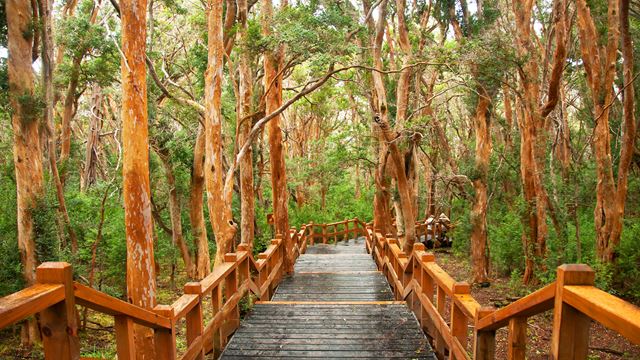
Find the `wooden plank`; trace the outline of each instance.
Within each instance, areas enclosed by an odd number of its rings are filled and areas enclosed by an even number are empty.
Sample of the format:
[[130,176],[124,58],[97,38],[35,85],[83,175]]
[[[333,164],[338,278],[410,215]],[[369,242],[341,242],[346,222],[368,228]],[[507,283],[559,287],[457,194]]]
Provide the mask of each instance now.
[[508,328],[509,332],[507,344],[507,356],[509,360],[524,360],[526,356],[527,320],[525,317],[514,317],[509,320]]
[[[177,359],[175,324],[171,320],[171,324],[169,328],[159,328],[154,331],[155,359],[160,360],[173,360]],[[157,305],[154,309],[154,312],[165,318],[173,319],[173,309],[167,305]]]
[[132,318],[122,315],[118,315],[114,317],[115,319],[116,348],[118,360],[134,360],[136,357],[134,335],[134,324]]
[[64,292],[64,300],[44,309],[40,313],[40,327],[42,338],[45,359],[79,359],[80,353],[80,347],[78,335],[78,326],[76,316],[75,300],[73,286],[73,270],[70,264],[63,262],[46,262],[37,267],[36,272],[36,278],[38,283],[42,283],[59,284],[63,286]]
[[118,315],[125,315],[131,317],[133,321],[141,325],[153,328],[162,328],[167,329],[171,328],[171,322],[169,318],[162,316],[158,314],[136,306],[113,297],[91,288],[74,282],[74,292],[77,304],[90,308],[99,312],[115,316]]
[[554,307],[554,315],[551,350],[552,358],[561,360],[568,359],[586,359],[588,354],[589,336],[589,332],[591,319],[570,305],[564,302],[564,287],[567,285],[594,285],[595,275],[593,270],[585,265],[572,264],[559,266],[557,270],[556,293]]
[[173,309],[173,318],[178,319],[184,318],[186,314],[198,304],[199,300],[199,295],[188,294],[184,294],[174,302],[171,306]]
[[225,262],[214,267],[211,273],[206,277],[200,281],[202,288],[202,293],[208,293],[225,279],[228,274],[234,270],[236,266],[235,262]]
[[554,305],[555,289],[555,283],[552,283],[488,315],[479,320],[477,326],[479,330],[495,330],[505,326],[509,323],[510,319],[514,317],[529,317],[552,309]]
[[22,320],[51,306],[63,300],[65,295],[64,285],[58,284],[35,284],[29,287],[0,299],[0,329]]
[[195,297],[194,307],[193,305],[186,314],[186,323],[187,341],[188,349],[183,358],[189,360],[195,359],[200,360],[204,360],[204,349],[202,345],[203,325],[203,312],[201,300],[201,292],[202,288],[200,284],[196,282],[186,283],[184,287],[185,295],[189,295]]
[[407,304],[403,301],[323,301],[319,302],[309,301],[257,301],[256,304],[261,304],[284,305],[394,305]]
[[640,346],[640,308],[592,286],[565,286],[563,293],[563,301],[610,329],[619,333],[635,344]]

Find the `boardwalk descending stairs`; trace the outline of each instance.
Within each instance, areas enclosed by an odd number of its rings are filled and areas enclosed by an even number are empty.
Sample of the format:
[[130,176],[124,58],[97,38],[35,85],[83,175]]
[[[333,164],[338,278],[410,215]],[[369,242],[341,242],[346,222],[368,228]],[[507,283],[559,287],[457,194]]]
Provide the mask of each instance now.
[[298,259],[293,276],[283,279],[271,301],[257,303],[250,314],[245,318],[222,354],[223,359],[249,358],[328,359],[344,358],[371,359],[389,358],[404,359],[435,359],[430,346],[415,317],[404,302],[395,301],[385,278],[376,268],[371,256],[366,253],[363,238],[341,242],[337,245],[320,244],[308,247],[307,252]]

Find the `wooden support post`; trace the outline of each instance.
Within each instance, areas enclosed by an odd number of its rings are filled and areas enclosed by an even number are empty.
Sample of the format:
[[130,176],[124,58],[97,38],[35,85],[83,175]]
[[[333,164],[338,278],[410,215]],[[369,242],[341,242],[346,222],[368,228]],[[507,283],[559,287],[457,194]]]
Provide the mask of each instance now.
[[553,330],[552,339],[551,355],[554,360],[577,359],[586,359],[588,354],[589,334],[591,319],[563,301],[563,293],[565,285],[594,285],[595,275],[594,271],[586,265],[578,264],[565,264],[557,268],[556,292],[555,296]]
[[155,359],[162,360],[175,360],[177,357],[175,327],[173,309],[168,305],[158,305],[152,310],[159,315],[171,319],[171,329],[156,329],[154,333],[155,353]]
[[[238,269],[237,264],[235,269],[229,273],[225,279],[225,299],[228,301],[238,290]],[[238,325],[240,320],[239,307],[237,303],[230,312],[228,316],[223,323],[225,324],[225,330]],[[225,262],[233,263],[237,261],[237,254],[233,253],[227,253],[224,258]],[[223,339],[223,346],[226,346],[227,341],[227,337],[230,331],[224,331],[222,341]]]
[[360,230],[358,218],[357,217],[353,219],[354,226],[353,229],[353,238],[356,239],[359,237],[359,228]]
[[339,224],[334,224],[333,227],[333,231],[334,243],[337,244],[337,236],[338,230],[337,225]]
[[79,359],[80,355],[77,323],[73,282],[72,266],[65,262],[45,262],[36,268],[36,278],[38,283],[60,284],[64,286],[65,294],[65,300],[44,310],[40,314],[40,321],[45,359]]
[[314,223],[310,222],[309,225],[309,232],[310,244],[313,246],[315,243]]
[[[440,315],[444,318],[445,316],[446,293],[444,289],[437,285],[437,300],[436,307]],[[435,344],[436,350],[437,355],[438,353],[438,358],[444,359],[446,342],[445,341],[441,334],[437,333]]]
[[[186,315],[186,329],[187,347],[191,346],[195,341],[199,341],[202,345],[202,339],[198,339],[203,335],[203,330],[202,293],[202,285],[198,282],[190,282],[184,285],[184,293],[198,295],[199,299],[197,303]],[[193,359],[204,360],[205,355],[204,350],[204,346],[202,346]],[[244,244],[242,245],[249,246]]]
[[135,360],[136,356],[135,349],[134,332],[133,328],[134,324],[132,318],[123,315],[115,316],[115,328],[116,340],[117,358],[124,360]]
[[242,284],[249,279],[250,279],[250,269],[249,264],[250,258],[249,260],[250,251],[249,246],[246,244],[240,244],[237,248],[239,252],[248,252],[249,254],[245,258],[239,265],[240,283],[241,284]]
[[514,317],[509,322],[508,329],[507,356],[508,360],[524,360],[526,356],[526,347],[527,317]]
[[[221,285],[218,285],[213,288],[212,293],[212,317],[215,317],[219,313],[222,308],[222,292]],[[223,347],[221,339],[221,324],[216,328],[215,326],[213,329],[213,356],[216,360],[219,357],[222,351]]]
[[491,307],[481,307],[476,310],[475,319],[474,344],[474,360],[491,360],[495,359],[495,330],[483,331],[478,331],[477,328],[478,320],[490,314],[496,310]]
[[346,221],[344,224],[344,228],[343,241],[348,240],[349,234],[349,221]]
[[327,242],[327,226],[326,224],[322,224],[322,238],[323,244],[326,244]]
[[[463,348],[466,349],[467,341],[468,320],[463,311],[458,307],[452,298],[451,305],[451,333],[453,337],[458,339]],[[453,295],[470,294],[470,285],[465,282],[456,282],[453,286]],[[455,351],[450,351],[450,359],[454,359],[453,355]]]
[[[428,301],[433,305],[434,293],[434,281],[432,277],[425,270],[421,268],[422,275],[421,282],[421,286],[423,294],[427,297]],[[436,338],[436,332],[434,324],[433,325],[432,321],[427,321],[422,324],[423,331],[433,338]],[[424,263],[435,262],[435,256],[431,253],[424,253],[421,258],[421,261]],[[423,313],[423,317],[428,318],[428,314],[424,308],[425,307],[421,307],[421,312]]]

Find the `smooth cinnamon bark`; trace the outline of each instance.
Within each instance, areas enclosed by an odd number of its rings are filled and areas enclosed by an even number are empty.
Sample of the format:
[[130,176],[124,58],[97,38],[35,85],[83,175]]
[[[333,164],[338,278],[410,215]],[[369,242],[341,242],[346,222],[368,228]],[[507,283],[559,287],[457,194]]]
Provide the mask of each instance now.
[[203,127],[199,126],[196,142],[194,146],[194,159],[191,177],[190,210],[190,217],[192,232],[196,247],[196,276],[199,280],[205,277],[210,273],[211,268],[209,246],[205,224],[204,209],[204,200],[203,200],[205,184],[204,168],[205,164],[205,132]]
[[[42,152],[40,143],[39,120],[31,107],[35,103],[34,81],[34,73],[31,65],[32,55],[32,37],[27,35],[31,33],[32,10],[28,1],[18,0],[7,0],[5,4],[8,32],[8,60],[9,98],[11,107],[13,111],[11,118],[14,139],[13,150],[17,195],[17,224],[18,246],[22,263],[24,280],[27,285],[35,283],[35,274],[37,263],[33,211],[44,193],[43,182],[43,175]],[[22,331],[22,344],[31,345],[37,338],[37,329],[35,321],[29,321]]]
[[214,261],[214,265],[224,262],[224,254],[230,251],[232,242],[237,230],[231,211],[231,193],[225,185],[224,178],[221,129],[222,123],[221,104],[224,58],[224,47],[222,21],[223,4],[221,0],[209,0],[207,4],[208,44],[208,62],[205,80],[205,180],[207,195],[207,204],[217,246]]
[[[285,270],[288,274],[293,271],[293,260],[291,256],[291,240],[289,234],[288,199],[288,194],[286,176],[286,167],[284,155],[282,132],[280,127],[281,117],[279,114],[270,120],[267,126],[270,151],[270,162],[275,234],[281,234],[284,238],[286,253],[284,264]],[[282,72],[284,49],[280,48],[273,51],[266,51],[263,58],[264,66],[265,110],[267,114],[272,113],[282,105]],[[271,32],[272,12],[273,12],[271,0],[263,0],[261,10],[263,35],[268,36]]]
[[[242,158],[239,165],[240,179],[241,213],[241,242],[253,249],[255,214],[255,200],[253,174],[253,152],[251,148],[247,155]],[[252,89],[253,81],[250,66],[249,52],[243,51],[240,53],[239,68],[239,95],[237,107],[238,121],[240,122],[238,126],[238,142],[239,146],[243,146],[249,139],[249,134],[253,123],[248,119],[243,122],[241,120],[252,113]],[[240,29],[239,37],[241,41],[245,41],[248,36],[248,25],[247,21],[248,13],[248,5],[247,0],[238,0],[238,21]]]
[[[610,106],[614,100],[612,87],[616,72],[617,51],[621,27],[624,33],[628,25],[628,16],[622,15],[625,25],[620,20],[620,4],[618,0],[609,0],[607,10],[607,40],[603,45],[598,41],[599,37],[591,12],[585,0],[576,0],[578,33],[580,40],[580,46],[588,85],[591,92],[594,109],[593,113],[595,121],[592,144],[596,160],[597,183],[596,188],[596,205],[594,211],[597,255],[600,260],[606,262],[614,262],[616,257],[615,248],[620,240],[627,188],[627,177],[635,140],[634,132],[628,133],[636,126],[633,116],[633,111],[628,111],[629,106],[628,102],[633,100],[628,90],[632,85],[631,81],[630,54],[628,49],[623,64],[625,87],[625,96],[623,125],[624,129],[618,173],[617,184],[613,174],[613,165],[609,124]],[[623,37],[623,50],[632,41]],[[625,10],[624,3],[621,10]]]
[[[122,27],[122,48],[123,56],[121,68],[122,74],[122,110],[121,115],[123,127],[122,137],[123,145],[123,193],[125,212],[125,230],[127,242],[127,293],[128,301],[146,309],[153,309],[156,304],[156,289],[153,232],[153,224],[150,199],[148,131],[147,110],[146,68],[145,62],[146,44],[146,0],[123,0],[120,4]],[[134,325],[134,333],[136,345],[136,354],[138,359],[151,359],[155,358],[153,335],[153,330],[139,325]]]
[[158,149],[157,152],[165,170],[166,179],[169,190],[169,207],[171,226],[171,233],[173,245],[178,247],[184,263],[187,274],[190,278],[197,278],[197,275],[195,265],[192,260],[191,255],[184,239],[182,228],[181,211],[180,200],[177,191],[175,178],[172,166],[169,160],[169,155],[167,149]]

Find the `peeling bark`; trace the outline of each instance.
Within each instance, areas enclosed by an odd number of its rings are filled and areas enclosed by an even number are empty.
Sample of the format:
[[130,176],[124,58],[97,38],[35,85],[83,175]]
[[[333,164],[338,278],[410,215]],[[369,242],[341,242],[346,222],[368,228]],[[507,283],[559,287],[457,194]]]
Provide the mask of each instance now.
[[[156,291],[153,232],[153,221],[151,211],[150,195],[146,73],[145,59],[146,47],[146,0],[123,0],[120,4],[122,22],[121,26],[123,59],[121,64],[122,80],[122,110],[121,115],[123,127],[122,139],[123,143],[123,193],[125,212],[125,230],[127,241],[127,296],[129,302],[146,309],[153,309],[156,304]],[[155,356],[153,336],[153,330],[140,325],[134,325],[134,331],[136,355],[138,359],[153,359]]]
[[230,251],[233,239],[237,230],[237,226],[233,220],[231,209],[231,200],[233,180],[227,179],[231,186],[225,186],[223,163],[222,135],[221,130],[222,123],[221,104],[224,58],[224,47],[222,21],[223,4],[221,0],[208,0],[207,6],[208,42],[208,61],[205,82],[205,167],[204,171],[207,196],[207,204],[217,246],[214,261],[214,266],[224,262],[224,254]]
[[[37,264],[33,212],[44,193],[43,182],[43,166],[41,158],[42,154],[40,139],[38,113],[33,108],[35,99],[34,84],[34,73],[31,65],[32,53],[32,38],[24,35],[30,33],[32,14],[33,10],[28,2],[21,0],[7,0],[5,6],[8,31],[8,60],[9,98],[11,107],[13,111],[11,118],[14,139],[13,150],[17,195],[17,224],[18,246],[20,253],[25,283],[31,286],[35,281],[35,272]],[[31,345],[37,338],[38,331],[35,321],[31,320],[23,329],[22,338],[23,345]]]
[[196,247],[196,278],[201,279],[207,276],[210,272],[211,267],[208,240],[205,224],[203,195],[205,186],[204,165],[205,167],[205,133],[204,129],[201,125],[198,129],[197,139],[194,148],[194,156],[193,167],[191,177],[190,210],[190,218],[192,231]]
[[[280,115],[278,114],[268,122],[268,137],[270,149],[270,162],[274,217],[275,221],[275,233],[284,236],[286,254],[284,263],[285,273],[293,273],[293,262],[291,251],[292,244],[289,234],[288,197],[285,160],[284,155],[282,133],[280,126]],[[264,86],[266,90],[265,96],[266,114],[272,113],[282,105],[282,71],[284,52],[283,47],[277,50],[265,52],[263,60],[264,64]],[[262,0],[262,29],[265,36],[269,35],[273,12],[271,0]]]

